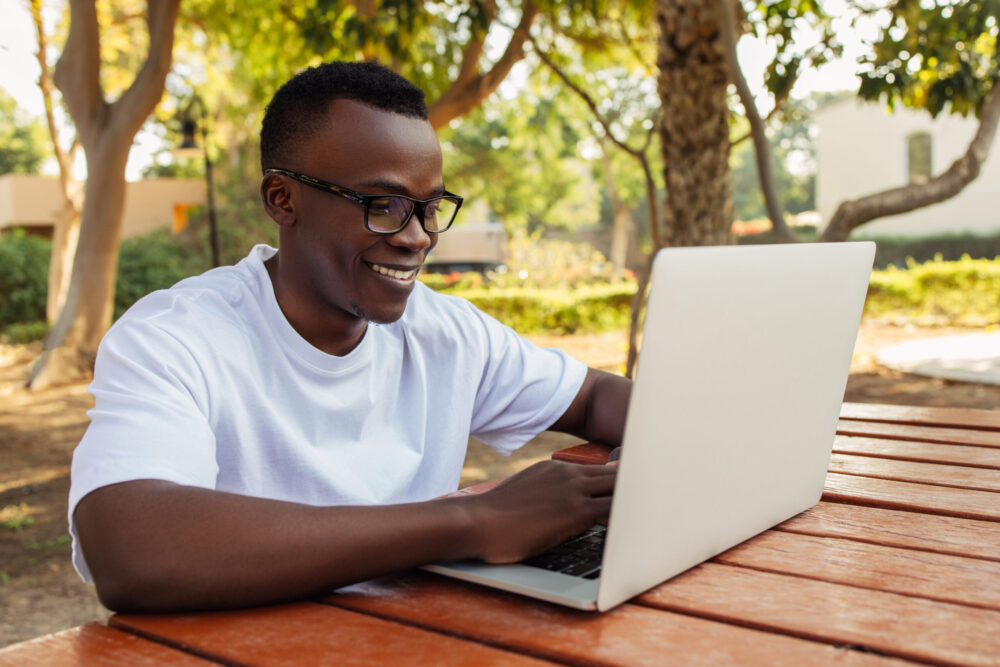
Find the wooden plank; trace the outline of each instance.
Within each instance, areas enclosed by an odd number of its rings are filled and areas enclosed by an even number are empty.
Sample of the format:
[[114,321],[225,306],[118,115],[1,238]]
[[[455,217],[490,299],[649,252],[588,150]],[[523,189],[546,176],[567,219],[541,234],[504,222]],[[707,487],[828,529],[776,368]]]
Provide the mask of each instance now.
[[875,656],[827,645],[628,604],[604,613],[582,612],[423,573],[417,573],[367,583],[324,599],[328,603],[351,609],[570,664],[627,665],[772,665],[897,664]]
[[213,664],[196,656],[96,623],[85,625],[16,644],[0,649],[0,667],[52,667],[90,665],[133,667],[152,665],[203,666]]
[[812,508],[779,525],[775,529],[812,535],[847,538],[858,541],[992,560],[1000,562],[1000,522],[982,521],[838,503],[821,502]]
[[560,450],[552,454],[552,459],[574,463],[587,464],[602,464],[607,463],[612,447],[600,443],[592,442],[588,442],[582,444]]
[[301,602],[285,605],[236,611],[159,615],[115,615],[109,621],[112,625],[228,663],[280,666],[331,664],[343,665],[404,664],[465,665],[534,665],[549,664],[533,658],[391,622],[318,603]]
[[[930,463],[917,462],[834,453],[831,457],[829,468],[831,472],[894,480],[914,482],[950,487],[995,492],[1000,492],[1000,471],[996,470]],[[994,500],[1000,507],[1000,495]]]
[[954,488],[841,474],[830,472],[826,477],[823,499],[835,502],[846,502],[893,509],[899,509],[990,521],[1000,521],[1000,498],[993,492]]
[[1000,447],[1000,432],[960,428],[913,425],[893,423],[871,422],[843,419],[838,421],[837,432],[842,435],[863,436],[903,440],[992,447]]
[[780,573],[791,574],[825,581],[979,607],[1000,611],[1000,562],[859,542],[841,538],[817,537],[778,531],[768,531],[717,556],[714,561]]
[[840,645],[856,645],[911,659],[950,664],[996,666],[1000,657],[1000,612],[785,575],[714,563],[706,563],[640,596],[637,601],[657,608],[735,623],[774,632],[783,632]]
[[1000,431],[1000,411],[964,408],[911,406],[890,405],[886,404],[844,403],[841,412],[841,418],[856,420],[905,423],[929,426],[956,426],[975,429]]
[[873,438],[843,436],[837,435],[834,440],[833,451],[837,453],[855,454],[868,456],[933,463],[942,463],[1000,470],[1000,448],[983,447],[948,444],[943,444]]

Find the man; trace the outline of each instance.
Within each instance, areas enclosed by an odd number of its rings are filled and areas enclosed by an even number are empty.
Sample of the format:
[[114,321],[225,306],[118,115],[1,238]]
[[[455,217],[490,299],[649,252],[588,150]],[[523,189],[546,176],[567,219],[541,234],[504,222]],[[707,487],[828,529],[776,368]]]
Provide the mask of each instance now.
[[74,455],[69,511],[76,568],[93,581],[104,604],[115,610],[158,611],[255,605],[306,596],[375,576],[449,558],[478,557],[491,562],[514,562],[542,551],[607,517],[615,469],[548,462],[530,468],[482,496],[439,498],[456,488],[470,433],[506,454],[546,428],[620,445],[630,382],[586,367],[561,352],[537,348],[460,299],[436,294],[414,281],[420,266],[462,203],[444,188],[440,146],[426,114],[422,91],[386,69],[372,63],[332,63],[300,73],[281,88],[268,107],[261,132],[264,208],[280,229],[280,251],[260,245],[235,267],[222,267],[140,300],[109,332],[101,346],[91,389],[96,401],[91,424]]

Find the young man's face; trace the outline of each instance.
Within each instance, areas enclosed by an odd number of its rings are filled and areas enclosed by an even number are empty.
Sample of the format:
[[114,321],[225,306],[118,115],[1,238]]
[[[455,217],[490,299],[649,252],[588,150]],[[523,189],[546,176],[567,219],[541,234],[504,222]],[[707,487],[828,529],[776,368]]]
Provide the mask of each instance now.
[[[337,310],[343,318],[385,323],[401,318],[419,268],[438,239],[424,231],[415,212],[405,228],[394,234],[382,235],[367,231],[364,222],[364,207],[345,198],[294,182],[296,223],[281,233],[281,263],[296,274],[296,298],[307,303],[322,320]],[[330,124],[301,150],[295,164],[281,166],[366,194],[401,194],[421,200],[443,193],[442,158],[439,143],[430,122],[383,111],[349,100],[336,100],[330,104]]]

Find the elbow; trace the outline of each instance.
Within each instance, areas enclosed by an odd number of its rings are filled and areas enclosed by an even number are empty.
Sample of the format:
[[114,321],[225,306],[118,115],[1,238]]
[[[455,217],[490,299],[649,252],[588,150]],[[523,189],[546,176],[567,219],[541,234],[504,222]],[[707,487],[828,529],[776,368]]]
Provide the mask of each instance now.
[[120,613],[144,613],[178,611],[182,609],[183,605],[177,594],[176,580],[166,575],[151,562],[142,563],[137,560],[126,566],[118,566],[107,562],[92,568],[96,592],[99,600],[109,610]]

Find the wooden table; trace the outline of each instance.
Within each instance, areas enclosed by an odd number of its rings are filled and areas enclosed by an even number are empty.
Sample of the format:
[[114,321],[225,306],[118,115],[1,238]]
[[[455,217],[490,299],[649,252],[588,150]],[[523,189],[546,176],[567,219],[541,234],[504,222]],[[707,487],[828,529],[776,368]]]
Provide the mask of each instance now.
[[[233,612],[149,616],[117,615],[106,626],[91,624],[0,650],[0,664],[206,664],[206,660],[235,664],[538,664],[542,663],[722,665],[903,664],[913,661],[941,664],[1000,665],[1000,411],[845,404],[822,503],[605,614],[574,611],[418,572],[371,582],[320,600]],[[599,461],[604,448],[586,445],[560,453],[565,458]]]

